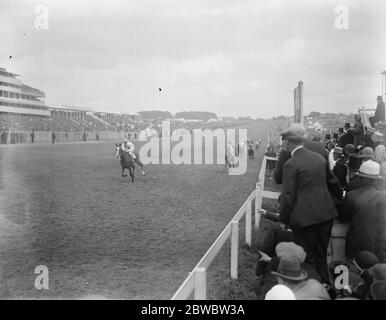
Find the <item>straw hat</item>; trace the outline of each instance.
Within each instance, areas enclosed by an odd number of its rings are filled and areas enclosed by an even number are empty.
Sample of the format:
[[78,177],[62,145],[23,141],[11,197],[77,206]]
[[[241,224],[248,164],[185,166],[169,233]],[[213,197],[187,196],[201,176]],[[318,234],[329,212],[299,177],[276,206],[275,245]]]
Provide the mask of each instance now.
[[265,296],[265,300],[296,300],[295,294],[294,293],[291,289],[284,285],[280,284],[273,287],[267,292]]
[[369,161],[365,161],[361,166],[360,165],[359,172],[355,174],[357,175],[364,178],[366,178],[380,180],[385,179],[386,177],[380,175],[380,165],[376,162],[372,160],[367,160]]

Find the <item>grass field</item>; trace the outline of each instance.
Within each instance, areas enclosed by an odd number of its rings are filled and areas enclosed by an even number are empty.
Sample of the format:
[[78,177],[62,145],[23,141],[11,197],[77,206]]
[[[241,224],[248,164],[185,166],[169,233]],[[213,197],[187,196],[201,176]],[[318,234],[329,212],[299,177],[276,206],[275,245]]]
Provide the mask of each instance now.
[[[89,294],[98,294],[107,298],[128,299],[169,299],[243,203],[255,186],[265,145],[261,146],[256,160],[248,162],[248,172],[241,176],[228,176],[223,165],[147,165],[147,176],[143,177],[136,170],[136,181],[132,184],[128,178],[120,177],[120,165],[114,154],[114,142],[92,143],[0,146],[0,298],[13,299],[17,298],[48,299],[77,298]],[[37,290],[34,285],[35,277],[34,270],[37,265],[46,265],[49,271],[49,290]],[[259,121],[243,127],[248,129],[248,137],[266,139],[267,127]],[[214,270],[228,268],[229,260],[218,258]],[[217,279],[214,274],[211,284]]]

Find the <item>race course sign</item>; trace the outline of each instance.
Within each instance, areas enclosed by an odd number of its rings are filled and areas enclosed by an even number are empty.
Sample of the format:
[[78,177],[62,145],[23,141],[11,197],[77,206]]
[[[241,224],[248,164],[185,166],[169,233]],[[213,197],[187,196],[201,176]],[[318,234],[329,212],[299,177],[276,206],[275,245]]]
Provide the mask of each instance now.
[[294,90],[294,121],[297,123],[301,123],[302,125],[304,121],[303,114],[303,82],[299,80],[298,85]]

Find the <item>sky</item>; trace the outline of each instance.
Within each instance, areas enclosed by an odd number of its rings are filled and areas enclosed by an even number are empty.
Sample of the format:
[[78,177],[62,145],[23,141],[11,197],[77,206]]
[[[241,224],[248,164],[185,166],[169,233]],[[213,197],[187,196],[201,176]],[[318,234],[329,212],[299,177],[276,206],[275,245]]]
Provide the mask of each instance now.
[[[386,0],[318,0],[314,1],[302,0],[205,0],[65,0],[0,0],[0,66],[21,75],[21,81],[45,92],[47,105],[72,105],[91,108],[98,111],[123,112],[127,113],[148,110],[162,110],[174,113],[181,111],[209,111],[221,116],[237,116],[268,117],[293,114],[293,90],[301,79],[304,84],[304,115],[312,111],[342,113],[355,112],[360,106],[375,107],[377,95],[382,94],[382,71],[386,70]],[[336,28],[336,19],[341,18],[341,11],[334,12],[340,4],[348,8],[348,29]],[[44,5],[48,13],[48,29],[39,22],[41,15],[37,10],[38,5]]]

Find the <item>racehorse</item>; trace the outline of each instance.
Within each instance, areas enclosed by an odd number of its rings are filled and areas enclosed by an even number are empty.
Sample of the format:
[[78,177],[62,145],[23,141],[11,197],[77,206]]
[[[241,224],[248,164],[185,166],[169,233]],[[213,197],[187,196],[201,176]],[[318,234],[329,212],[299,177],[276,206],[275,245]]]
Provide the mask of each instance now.
[[229,166],[229,168],[234,168],[235,166],[235,154],[234,149],[231,143],[226,146],[225,155],[225,166],[226,170]]
[[254,159],[254,155],[255,153],[253,147],[252,149],[252,145],[249,145],[248,152],[248,156],[249,160],[253,160]]
[[261,143],[261,141],[259,138],[257,141],[256,139],[255,146],[255,152],[257,152]]
[[135,166],[134,164],[135,162],[131,155],[127,152],[124,152],[121,147],[121,144],[116,144],[116,150],[117,158],[120,157],[120,159],[122,170],[121,176],[126,178],[127,174],[124,174],[124,170],[129,168],[129,172],[132,182],[134,182],[134,176]]

